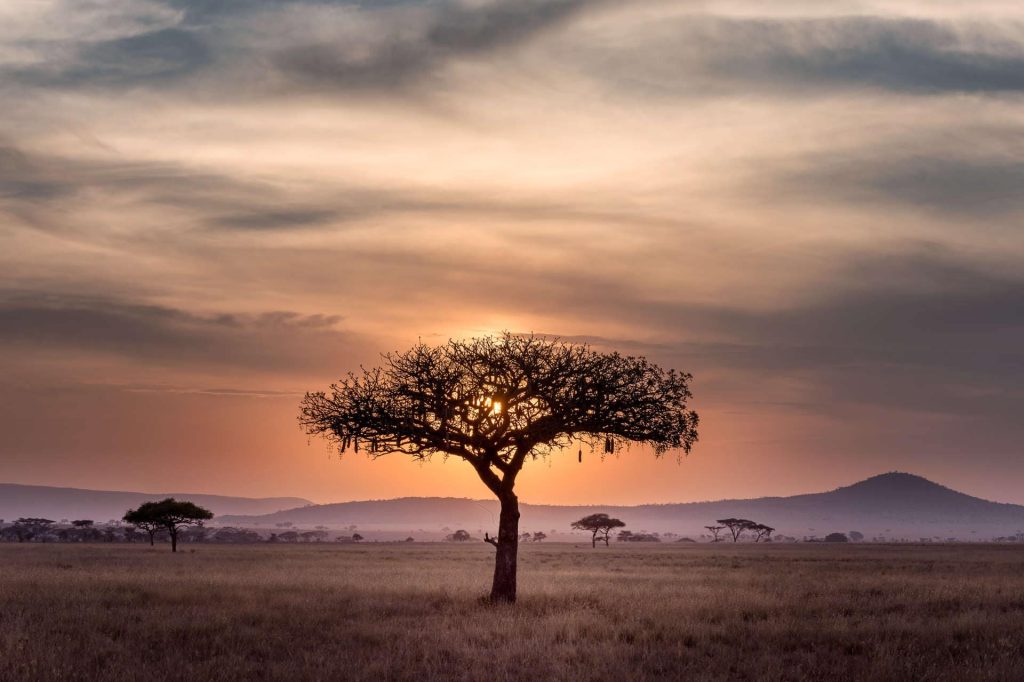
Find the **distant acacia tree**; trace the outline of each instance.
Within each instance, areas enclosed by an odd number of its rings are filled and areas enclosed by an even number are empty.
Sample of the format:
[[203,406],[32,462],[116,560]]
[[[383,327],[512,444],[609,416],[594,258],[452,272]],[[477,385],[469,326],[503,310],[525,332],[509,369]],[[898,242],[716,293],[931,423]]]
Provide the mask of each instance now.
[[71,522],[72,526],[79,528],[88,528],[94,526],[94,520],[80,519],[82,520],[75,520]]
[[37,517],[21,517],[15,521],[12,528],[19,543],[29,541],[49,531],[51,527],[55,522],[49,519]]
[[849,541],[849,538],[844,534],[840,532],[834,532],[828,534],[824,539],[825,542],[840,543],[844,543]]
[[600,539],[604,541],[607,547],[609,544],[609,537],[612,530],[616,528],[620,528],[626,525],[623,521],[615,518],[610,518],[607,514],[601,513],[596,513],[587,516],[571,524],[572,529],[587,531],[592,533],[592,547],[596,547],[596,542]]
[[746,531],[751,530],[758,525],[754,522],[746,519],[729,518],[717,520],[716,522],[728,528],[734,542],[738,541]]
[[355,542],[360,542],[365,539],[364,538],[363,536],[358,533],[354,533],[352,536],[352,540]]
[[[216,531],[212,537],[213,541],[221,543],[239,544],[246,543],[255,543],[261,540],[260,535],[255,531],[246,529],[231,527],[224,527]],[[187,538],[183,533],[183,539]]]
[[532,537],[530,533],[529,532],[525,532],[520,535],[519,541],[522,542],[526,542],[530,541]]
[[185,527],[193,525],[201,525],[203,521],[213,518],[212,512],[189,501],[178,501],[173,498],[167,498],[158,502],[148,502],[144,503],[134,510],[130,510],[124,515],[123,520],[147,531],[150,535],[152,546],[154,533],[158,530],[165,530],[171,538],[172,552],[176,552],[178,537],[180,530]]
[[465,542],[471,540],[472,538],[469,532],[465,530],[460,529],[451,534],[446,537],[446,540],[450,541],[459,542]]
[[506,333],[500,336],[465,341],[453,340],[438,348],[420,344],[405,352],[384,355],[382,366],[351,374],[331,387],[330,393],[307,393],[303,402],[299,421],[309,434],[324,435],[338,445],[341,452],[361,449],[372,457],[397,452],[423,461],[435,454],[460,458],[468,463],[501,504],[497,537],[484,536],[496,549],[491,601],[515,601],[520,512],[514,484],[526,461],[581,443],[610,452],[629,442],[648,444],[659,455],[672,448],[688,452],[697,439],[698,415],[687,408],[690,375],[658,367],[644,359],[594,351],[586,346]]
[[541,542],[547,538],[547,534],[541,531],[538,531],[533,533],[532,541],[537,542]]
[[865,536],[861,532],[857,531],[849,531],[847,534],[850,541],[859,542],[863,540]]
[[749,529],[754,533],[755,543],[760,541],[763,539],[770,539],[771,535],[775,529],[764,524],[756,523]]
[[636,533],[626,530],[618,532],[617,541],[622,542],[661,542],[661,537],[656,533],[650,533],[642,531]]
[[125,515],[124,520],[129,523],[134,527],[147,533],[151,546],[155,546],[155,535],[163,529],[162,524],[154,520],[144,518],[140,515],[136,514],[133,515],[133,520],[129,520],[128,515],[134,513],[130,511]]
[[321,542],[328,537],[329,533],[325,530],[313,530],[311,531],[306,531],[301,533],[300,536],[304,542]]
[[713,544],[721,541],[720,534],[722,530],[725,530],[725,526],[705,526],[704,528],[708,530],[711,534]]

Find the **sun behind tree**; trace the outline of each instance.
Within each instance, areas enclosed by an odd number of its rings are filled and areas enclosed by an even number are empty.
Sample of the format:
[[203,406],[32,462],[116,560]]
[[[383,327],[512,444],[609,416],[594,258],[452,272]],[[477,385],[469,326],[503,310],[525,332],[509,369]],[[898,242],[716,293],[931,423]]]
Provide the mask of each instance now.
[[298,419],[308,434],[328,437],[343,453],[350,448],[375,457],[397,452],[423,461],[435,454],[458,457],[469,463],[500,503],[498,537],[484,536],[497,549],[491,601],[515,602],[519,511],[514,482],[528,458],[532,460],[581,442],[610,453],[629,441],[650,445],[658,456],[673,448],[688,452],[697,440],[698,415],[687,407],[691,375],[661,368],[643,358],[596,352],[587,346],[538,337],[505,333],[500,336],[450,341],[439,348],[420,344],[403,353],[386,354],[380,367],[349,374],[325,392],[306,393]]

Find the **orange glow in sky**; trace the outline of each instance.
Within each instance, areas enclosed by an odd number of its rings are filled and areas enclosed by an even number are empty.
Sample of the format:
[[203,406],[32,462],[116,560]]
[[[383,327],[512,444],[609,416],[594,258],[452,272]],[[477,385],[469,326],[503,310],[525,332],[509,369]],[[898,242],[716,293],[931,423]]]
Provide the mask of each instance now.
[[517,485],[524,501],[639,503],[787,494],[826,489],[893,468],[918,473],[985,497],[1022,503],[1024,382],[1022,365],[1024,122],[1024,7],[997,0],[970,2],[601,2],[596,0],[235,3],[44,0],[0,5],[0,481],[112,489],[300,496],[326,501],[420,495],[486,497],[472,469],[458,462],[337,457],[303,435],[296,421],[300,398],[390,350],[507,330],[555,335],[691,372],[702,437],[690,457],[657,459],[638,448],[610,457],[573,453],[528,463]]

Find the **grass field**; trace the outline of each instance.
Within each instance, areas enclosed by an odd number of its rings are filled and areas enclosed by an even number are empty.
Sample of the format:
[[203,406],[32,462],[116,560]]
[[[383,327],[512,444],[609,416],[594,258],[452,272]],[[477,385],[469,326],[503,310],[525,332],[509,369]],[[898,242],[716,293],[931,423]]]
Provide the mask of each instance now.
[[519,604],[493,608],[478,601],[488,590],[494,550],[482,543],[469,546],[433,545],[202,546],[173,555],[166,548],[137,545],[0,545],[0,680],[486,679],[491,680],[768,679],[1024,680],[1024,548],[997,546],[662,545],[601,548],[567,545],[525,545],[521,551]]

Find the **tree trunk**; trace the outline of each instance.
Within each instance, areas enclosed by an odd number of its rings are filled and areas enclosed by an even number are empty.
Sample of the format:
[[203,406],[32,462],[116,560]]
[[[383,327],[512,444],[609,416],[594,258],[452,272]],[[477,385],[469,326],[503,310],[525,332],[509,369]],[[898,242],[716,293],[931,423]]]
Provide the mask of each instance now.
[[596,543],[597,535],[598,531],[594,530],[592,536],[592,548],[596,548]]
[[172,547],[172,552],[176,552],[177,540],[177,532],[171,530],[170,535]]
[[500,602],[513,603],[516,599],[518,532],[518,527],[520,515],[517,496],[510,494],[500,498],[501,506],[498,534],[496,547],[495,570],[490,598],[492,602]]
[[149,537],[151,545],[151,547],[155,546],[155,531],[151,531],[150,533],[149,531]]

